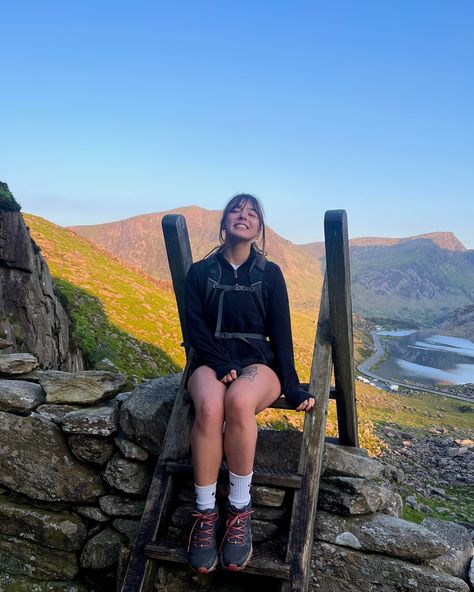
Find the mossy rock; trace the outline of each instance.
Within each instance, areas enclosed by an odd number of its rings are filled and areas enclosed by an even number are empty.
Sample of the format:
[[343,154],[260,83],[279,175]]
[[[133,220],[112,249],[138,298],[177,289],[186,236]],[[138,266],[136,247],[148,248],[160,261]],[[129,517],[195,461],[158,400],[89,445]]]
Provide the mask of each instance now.
[[15,199],[8,186],[6,183],[0,181],[0,210],[9,211],[20,211],[21,207]]

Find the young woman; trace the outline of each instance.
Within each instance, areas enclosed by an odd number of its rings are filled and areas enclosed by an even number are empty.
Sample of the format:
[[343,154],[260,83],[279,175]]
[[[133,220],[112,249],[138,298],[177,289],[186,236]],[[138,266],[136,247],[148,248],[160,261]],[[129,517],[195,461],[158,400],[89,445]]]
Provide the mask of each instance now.
[[[252,553],[250,484],[252,477],[257,435],[255,415],[273,403],[283,392],[290,403],[299,411],[311,411],[315,401],[300,386],[294,363],[287,290],[280,267],[264,258],[265,230],[262,207],[254,195],[240,194],[231,199],[224,210],[220,226],[221,247],[211,255],[191,266],[186,281],[186,323],[189,341],[196,354],[188,383],[188,391],[196,409],[191,441],[197,504],[188,547],[189,561],[192,568],[201,573],[208,573],[216,568],[219,554],[222,565],[229,570],[242,570],[249,561]],[[215,497],[217,477],[224,453],[229,471],[230,493],[225,513],[225,533],[219,547],[216,539],[220,519]]]

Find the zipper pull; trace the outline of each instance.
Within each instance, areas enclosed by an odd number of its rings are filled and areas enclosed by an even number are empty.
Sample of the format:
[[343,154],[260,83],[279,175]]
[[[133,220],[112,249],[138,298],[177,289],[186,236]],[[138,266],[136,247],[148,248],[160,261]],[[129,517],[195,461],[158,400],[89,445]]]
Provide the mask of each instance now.
[[236,269],[234,269],[234,279],[237,280],[238,280],[238,274]]

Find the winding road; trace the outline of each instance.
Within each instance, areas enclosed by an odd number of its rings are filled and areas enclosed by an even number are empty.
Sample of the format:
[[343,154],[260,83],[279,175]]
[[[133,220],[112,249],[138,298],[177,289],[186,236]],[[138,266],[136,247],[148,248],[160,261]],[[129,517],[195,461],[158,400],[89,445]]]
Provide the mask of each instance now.
[[390,379],[380,376],[369,370],[373,366],[381,359],[384,354],[384,349],[379,336],[376,331],[372,331],[371,334],[374,344],[374,352],[367,360],[356,367],[360,374],[388,385],[395,384],[408,389],[423,392],[427,392],[451,398],[470,402],[474,404],[474,398],[456,394],[448,393],[440,389],[436,389],[431,387],[426,387],[416,384],[412,384],[407,382]]

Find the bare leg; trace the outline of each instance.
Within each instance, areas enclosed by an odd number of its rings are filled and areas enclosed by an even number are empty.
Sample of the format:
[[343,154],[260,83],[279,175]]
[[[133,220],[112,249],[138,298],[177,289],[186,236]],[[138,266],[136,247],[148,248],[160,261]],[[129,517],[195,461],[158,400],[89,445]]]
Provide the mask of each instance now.
[[257,436],[257,429],[255,415],[270,405],[280,395],[281,389],[279,379],[273,370],[263,364],[255,364],[244,369],[240,377],[231,384],[225,394],[224,401],[226,427],[224,437],[224,448],[229,469],[237,475],[248,475],[253,469]]
[[195,483],[200,486],[210,485],[216,482],[223,455],[222,428],[224,419],[224,396],[226,392],[226,386],[216,379],[215,371],[206,366],[201,366],[193,373],[188,382],[188,392],[194,404],[195,412],[195,420],[192,431],[191,442]]

